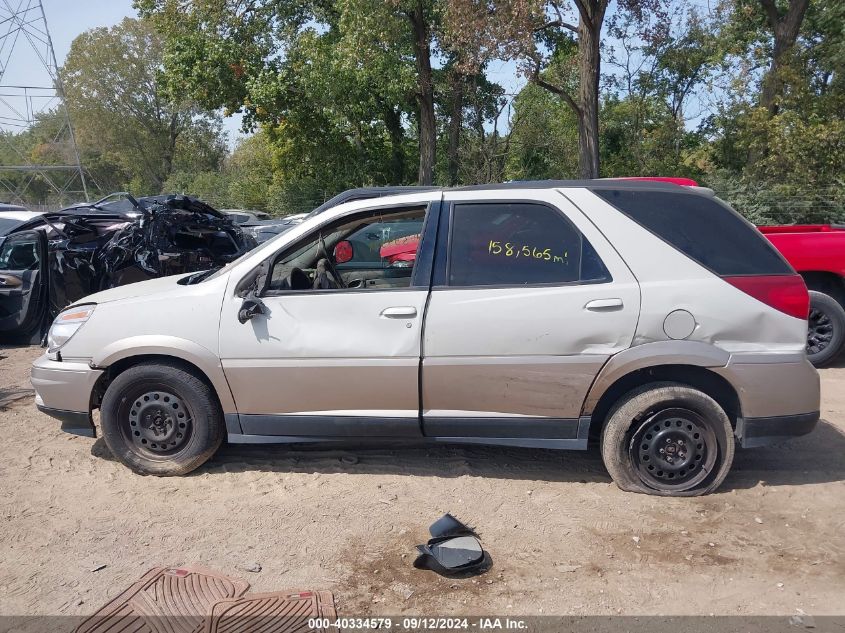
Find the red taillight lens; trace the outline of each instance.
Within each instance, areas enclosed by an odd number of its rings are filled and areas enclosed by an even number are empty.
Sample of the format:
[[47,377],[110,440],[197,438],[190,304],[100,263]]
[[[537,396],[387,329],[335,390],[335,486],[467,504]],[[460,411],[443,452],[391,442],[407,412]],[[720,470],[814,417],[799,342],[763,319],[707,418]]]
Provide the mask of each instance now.
[[723,277],[724,281],[762,302],[793,317],[806,320],[809,313],[809,296],[807,288],[801,276],[796,275],[735,276]]

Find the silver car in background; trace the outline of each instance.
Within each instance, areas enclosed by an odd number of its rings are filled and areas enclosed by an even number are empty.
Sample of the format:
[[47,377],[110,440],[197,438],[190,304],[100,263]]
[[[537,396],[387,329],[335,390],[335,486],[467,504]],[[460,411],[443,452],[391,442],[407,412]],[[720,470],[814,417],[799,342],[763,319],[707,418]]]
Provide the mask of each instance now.
[[301,223],[308,214],[295,214],[283,216],[276,218],[265,212],[240,210],[236,209],[226,209],[221,212],[226,214],[259,244],[287,231]]
[[624,490],[663,495],[700,495],[716,490],[730,470],[736,444],[751,448],[812,431],[819,417],[819,378],[804,354],[809,296],[802,280],[755,229],[707,190],[653,182],[597,180],[540,182],[424,190],[347,202],[323,211],[217,271],[152,280],[93,294],[58,315],[50,331],[47,353],[35,362],[32,374],[38,408],[62,421],[63,430],[94,436],[91,410],[100,408],[102,436],[116,457],[139,474],[176,475],[192,471],[212,456],[223,441],[246,443],[335,442],[349,440],[482,444],[581,450],[597,443],[613,480]]

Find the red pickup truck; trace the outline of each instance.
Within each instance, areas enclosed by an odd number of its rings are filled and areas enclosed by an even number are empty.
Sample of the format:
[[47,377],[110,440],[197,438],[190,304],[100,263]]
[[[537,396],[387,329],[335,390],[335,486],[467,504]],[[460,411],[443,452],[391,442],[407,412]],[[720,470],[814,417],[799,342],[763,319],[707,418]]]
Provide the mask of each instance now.
[[810,293],[811,303],[810,307],[807,352],[809,360],[816,366],[823,366],[834,361],[845,345],[845,225],[789,225],[785,226],[758,226],[759,230],[766,236],[804,279]]

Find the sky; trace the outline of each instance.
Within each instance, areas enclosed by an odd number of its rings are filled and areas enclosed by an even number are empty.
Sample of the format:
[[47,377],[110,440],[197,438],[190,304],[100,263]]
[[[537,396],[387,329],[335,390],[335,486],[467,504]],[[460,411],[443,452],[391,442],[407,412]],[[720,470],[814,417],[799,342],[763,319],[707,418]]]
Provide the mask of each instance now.
[[[92,28],[112,26],[120,22],[124,17],[137,15],[130,0],[43,0],[44,9],[58,64],[62,65],[70,49],[72,41],[81,33]],[[23,42],[19,42],[2,83],[4,85],[49,85],[49,80],[39,64],[36,54]],[[489,78],[503,86],[508,93],[515,94],[525,83],[524,79],[516,75],[515,63],[493,62],[488,70]],[[231,149],[242,134],[240,130],[241,117],[237,115],[224,119],[224,128],[227,133]],[[3,106],[0,102],[0,127],[2,127]],[[507,112],[503,112],[503,119],[500,123],[506,125]],[[15,0],[24,4],[35,0]]]
[[[89,29],[112,26],[120,22],[123,18],[137,16],[130,0],[42,0],[46,18],[58,64],[62,65],[70,49],[71,44],[75,37]],[[47,80],[37,77],[41,70],[37,57],[27,46],[20,43],[16,49],[16,59],[9,63],[9,71],[2,84],[21,83],[43,85]],[[240,116],[224,118],[224,127],[228,135],[231,147],[240,135]]]

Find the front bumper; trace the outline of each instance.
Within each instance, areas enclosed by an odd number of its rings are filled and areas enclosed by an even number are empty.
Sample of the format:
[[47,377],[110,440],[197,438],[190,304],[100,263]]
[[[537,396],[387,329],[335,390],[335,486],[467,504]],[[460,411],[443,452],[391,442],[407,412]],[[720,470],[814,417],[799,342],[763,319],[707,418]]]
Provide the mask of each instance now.
[[772,444],[795,437],[810,433],[816,426],[821,414],[817,411],[810,413],[759,418],[742,418],[737,421],[736,436],[742,448],[753,448]]
[[46,355],[42,355],[33,364],[31,374],[31,382],[36,393],[35,403],[39,410],[60,420],[64,431],[95,438],[95,429],[91,415],[91,395],[95,384],[103,371],[90,368],[86,362],[62,361],[51,361]]

